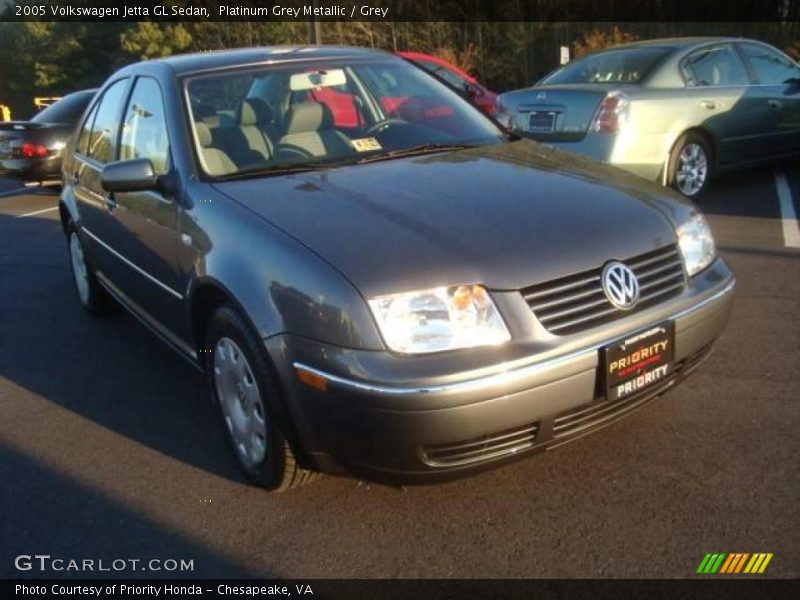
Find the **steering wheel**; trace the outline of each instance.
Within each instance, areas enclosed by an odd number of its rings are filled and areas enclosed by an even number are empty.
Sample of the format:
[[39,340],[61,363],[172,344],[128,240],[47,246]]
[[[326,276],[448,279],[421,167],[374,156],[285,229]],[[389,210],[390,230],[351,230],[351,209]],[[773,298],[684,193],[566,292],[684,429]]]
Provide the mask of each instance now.
[[407,121],[397,118],[388,118],[372,125],[365,131],[365,135],[373,135],[381,132],[385,130],[390,127],[400,125],[408,125]]

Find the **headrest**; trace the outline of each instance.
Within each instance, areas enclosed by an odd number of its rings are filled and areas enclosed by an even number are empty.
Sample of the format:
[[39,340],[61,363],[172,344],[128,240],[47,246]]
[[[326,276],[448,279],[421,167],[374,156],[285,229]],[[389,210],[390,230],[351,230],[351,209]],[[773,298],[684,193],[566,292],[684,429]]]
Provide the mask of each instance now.
[[333,117],[331,111],[326,105],[316,102],[303,102],[295,105],[290,109],[287,120],[287,134],[292,134],[314,132],[331,128],[333,124]]
[[196,122],[195,125],[196,134],[200,145],[203,149],[212,146],[212,139],[211,132],[207,124],[200,122]]
[[239,125],[263,125],[271,122],[273,117],[272,112],[270,108],[265,101],[259,98],[246,98],[240,103],[238,118]]
[[200,101],[198,101],[193,103],[192,108],[192,112],[196,120],[206,123],[210,128],[214,128],[220,126],[220,118],[217,112],[210,105]]

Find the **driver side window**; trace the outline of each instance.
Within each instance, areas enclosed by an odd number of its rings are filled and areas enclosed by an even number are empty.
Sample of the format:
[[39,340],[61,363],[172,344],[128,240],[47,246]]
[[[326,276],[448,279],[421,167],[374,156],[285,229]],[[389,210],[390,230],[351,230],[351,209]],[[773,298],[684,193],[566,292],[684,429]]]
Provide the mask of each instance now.
[[741,46],[748,61],[754,72],[759,84],[772,85],[777,85],[785,83],[794,78],[800,78],[800,67],[791,63],[788,59],[778,52],[759,44],[742,44]]
[[139,77],[136,82],[127,107],[123,124],[120,152],[120,160],[146,158],[150,160],[157,175],[165,175],[170,169],[170,147],[166,125],[164,105],[160,87],[154,79],[147,77]]

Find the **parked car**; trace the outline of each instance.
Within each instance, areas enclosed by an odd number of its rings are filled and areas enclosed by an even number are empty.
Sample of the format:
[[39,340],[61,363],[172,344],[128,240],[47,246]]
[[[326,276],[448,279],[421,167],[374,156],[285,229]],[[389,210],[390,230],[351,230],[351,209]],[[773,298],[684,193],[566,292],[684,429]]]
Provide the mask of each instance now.
[[531,88],[505,93],[499,99],[501,121],[528,137],[605,161],[675,188],[692,199],[701,196],[715,172],[800,154],[800,66],[783,53],[766,44],[752,40],[725,38],[674,38],[632,43],[591,54],[560,67]]
[[[728,318],[735,281],[698,209],[674,193],[622,171],[509,135],[450,88],[392,54],[356,48],[306,47],[251,49],[170,57],[128,66],[106,81],[67,151],[60,211],[77,296],[86,311],[100,314],[113,298],[205,374],[236,456],[254,482],[271,489],[286,489],[308,480],[317,471],[396,481],[426,481],[462,476],[568,440],[616,419],[670,388],[705,358]],[[355,94],[365,122],[357,128],[339,129],[325,103],[308,98],[325,89]],[[448,108],[427,113],[425,106]]]
[[495,112],[497,97],[495,93],[489,90],[470,75],[452,64],[438,57],[416,52],[398,52],[397,54],[444,80],[486,113],[491,115]]
[[40,111],[28,121],[18,121],[0,122],[0,174],[19,178],[26,181],[39,181],[61,179],[62,152],[76,124],[97,90],[85,90],[70,94]]

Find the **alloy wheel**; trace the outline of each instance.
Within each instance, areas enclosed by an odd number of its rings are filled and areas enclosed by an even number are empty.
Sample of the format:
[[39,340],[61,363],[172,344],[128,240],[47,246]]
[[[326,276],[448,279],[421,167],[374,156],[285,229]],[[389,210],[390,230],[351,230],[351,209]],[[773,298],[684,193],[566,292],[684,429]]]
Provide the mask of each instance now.
[[679,189],[683,194],[690,197],[695,195],[701,191],[705,184],[708,176],[708,158],[705,150],[700,144],[692,142],[683,147],[678,157],[678,162],[676,170],[676,182]]

